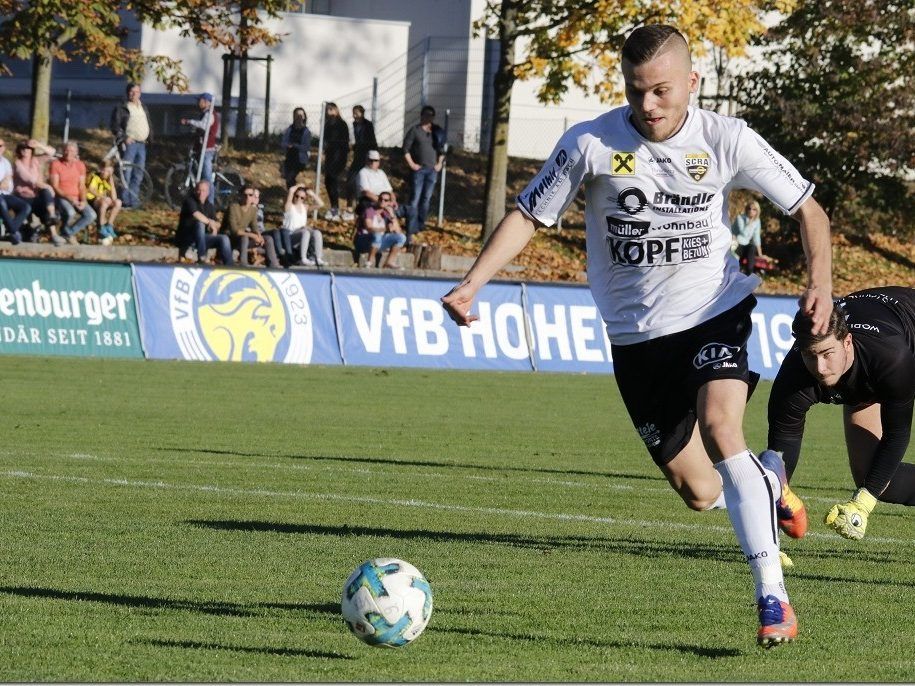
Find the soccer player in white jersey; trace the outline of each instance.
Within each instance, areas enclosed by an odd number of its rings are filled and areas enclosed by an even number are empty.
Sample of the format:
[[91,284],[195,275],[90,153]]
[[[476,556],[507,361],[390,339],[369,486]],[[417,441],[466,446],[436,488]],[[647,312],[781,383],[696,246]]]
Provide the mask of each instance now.
[[796,638],[797,622],[786,593],[780,559],[774,501],[791,493],[781,478],[783,465],[763,465],[748,448],[742,429],[744,406],[759,376],[749,371],[746,348],[759,277],[741,274],[731,250],[727,195],[734,187],[759,191],[799,222],[809,280],[798,304],[810,317],[814,333],[824,333],[832,307],[829,220],[812,196],[813,185],[742,121],[688,106],[699,82],[684,37],[670,25],[646,25],[633,31],[624,44],[621,63],[628,104],[572,127],[563,135],[540,172],[517,198],[517,206],[501,221],[464,279],[441,300],[454,322],[468,327],[478,317],[471,312],[476,292],[527,245],[538,226],[552,226],[584,185],[586,197],[587,270],[591,290],[610,337],[617,383],[632,420],[649,453],[686,504],[697,511],[725,506],[753,576],[760,623],[756,641],[765,648]]

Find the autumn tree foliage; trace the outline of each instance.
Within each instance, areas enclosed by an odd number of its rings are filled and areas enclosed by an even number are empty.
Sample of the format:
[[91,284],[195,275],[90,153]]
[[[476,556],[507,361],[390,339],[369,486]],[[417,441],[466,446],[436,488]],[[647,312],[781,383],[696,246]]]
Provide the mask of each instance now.
[[[32,59],[32,137],[45,141],[48,136],[51,71],[53,60],[65,61],[79,59],[139,81],[148,70],[171,91],[185,92],[188,86],[180,60],[168,55],[146,55],[123,44],[126,33],[121,16],[121,12],[133,12],[141,22],[156,28],[178,28],[182,34],[214,47],[234,50],[238,41],[239,12],[234,4],[217,0],[126,0],[120,3],[96,0],[0,0],[0,15],[5,17],[0,27],[0,73],[6,72],[2,58]],[[275,44],[280,38],[262,25],[263,16],[275,17],[287,4],[287,0],[260,0],[254,10],[246,13],[245,42],[249,45],[257,43]]]
[[667,23],[677,26],[690,41],[694,54],[700,55],[714,46],[730,56],[742,56],[751,38],[766,31],[761,19],[764,12],[773,9],[788,11],[794,6],[793,0],[488,0],[482,17],[476,22],[476,30],[500,38],[501,46],[496,72],[483,233],[484,240],[490,235],[505,212],[505,190],[511,93],[515,80],[538,77],[544,80],[538,94],[543,103],[558,103],[571,86],[595,94],[607,102],[621,99],[621,80],[619,76],[619,54],[627,33],[645,23]]
[[864,233],[875,230],[915,237],[913,191],[915,168],[915,5],[909,0],[802,0],[797,9],[759,41],[767,58],[744,79],[740,93],[742,116],[818,185],[815,196],[829,214],[836,229],[853,233]]

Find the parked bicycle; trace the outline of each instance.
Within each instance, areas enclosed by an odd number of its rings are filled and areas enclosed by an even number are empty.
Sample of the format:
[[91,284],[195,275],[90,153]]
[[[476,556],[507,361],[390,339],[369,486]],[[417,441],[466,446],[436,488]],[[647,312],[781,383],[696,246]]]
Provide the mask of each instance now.
[[[196,183],[198,163],[197,145],[192,145],[188,151],[186,161],[176,163],[170,166],[165,176],[165,197],[167,202],[172,209],[179,209],[184,199]],[[219,165],[219,146],[216,146],[213,162],[215,193],[214,204],[218,210],[225,210],[244,185],[245,181],[241,173],[232,167],[223,167]]]
[[[151,176],[145,168],[122,160],[119,148],[116,144],[104,156],[104,160],[111,159],[115,162],[114,180],[118,196],[126,205],[142,205],[151,200],[154,194],[154,186]],[[132,197],[133,193],[129,187],[129,181],[136,172],[140,173],[140,181],[137,198]]]

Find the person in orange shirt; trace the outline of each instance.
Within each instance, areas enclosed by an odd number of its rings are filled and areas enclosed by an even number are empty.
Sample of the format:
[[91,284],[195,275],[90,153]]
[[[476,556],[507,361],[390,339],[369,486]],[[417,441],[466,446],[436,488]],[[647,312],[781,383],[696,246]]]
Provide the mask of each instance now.
[[[57,206],[63,220],[61,232],[70,244],[80,244],[77,235],[96,221],[97,215],[87,199],[86,174],[86,165],[78,158],[78,144],[70,140],[65,146],[62,157],[53,161],[50,166],[49,181],[55,193]],[[56,246],[62,244],[63,239],[54,240]]]

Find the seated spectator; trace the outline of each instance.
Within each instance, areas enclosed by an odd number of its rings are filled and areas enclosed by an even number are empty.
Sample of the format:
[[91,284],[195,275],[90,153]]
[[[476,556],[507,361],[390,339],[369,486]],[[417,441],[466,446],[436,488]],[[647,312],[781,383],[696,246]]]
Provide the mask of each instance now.
[[104,245],[110,245],[116,236],[114,228],[114,222],[122,207],[122,202],[118,197],[114,182],[114,161],[106,158],[102,163],[98,171],[93,173],[88,182],[86,197],[92,205],[98,216],[99,232],[99,242]]
[[256,250],[262,249],[265,253],[268,265],[273,268],[279,268],[280,264],[276,253],[273,236],[262,234],[261,228],[258,222],[258,207],[261,193],[251,185],[246,185],[241,188],[238,201],[230,205],[224,214],[221,230],[222,234],[228,236],[231,246],[239,251],[239,263],[244,266],[249,266],[248,253],[250,248]]
[[207,250],[215,248],[223,264],[229,266],[233,264],[231,247],[229,237],[219,233],[220,225],[216,218],[215,206],[208,200],[210,189],[210,181],[200,180],[184,199],[180,212],[175,242],[179,250],[179,258],[183,258],[190,247],[196,248],[198,264],[206,264]]
[[389,192],[381,192],[377,204],[367,208],[357,220],[353,238],[357,261],[360,254],[368,252],[368,258],[365,267],[372,268],[376,267],[379,254],[389,250],[388,255],[383,265],[384,268],[399,268],[397,264],[397,256],[406,242],[406,238],[395,214],[393,194]]
[[[296,185],[289,189],[284,207],[284,217],[282,227],[276,231],[280,245],[280,253],[285,255],[286,262],[291,262],[294,249],[297,243],[299,248],[299,259],[298,263],[307,266],[323,266],[327,263],[323,260],[323,237],[321,231],[308,225],[309,201],[319,208],[324,205],[321,199],[311,190],[306,188],[302,185]],[[313,245],[315,257],[314,261],[308,258],[309,244]]]
[[16,147],[16,159],[14,165],[14,195],[29,203],[33,212],[44,224],[49,231],[51,238],[56,246],[64,242],[58,235],[57,228],[61,223],[55,206],[53,189],[45,180],[43,165],[45,158],[52,157],[56,152],[54,148],[43,144],[34,139],[18,143]]
[[296,184],[296,179],[299,173],[307,168],[310,154],[311,138],[311,133],[307,126],[307,118],[304,108],[296,107],[293,111],[293,123],[285,129],[280,142],[284,157],[282,165],[282,171],[288,190]]
[[[78,144],[74,141],[70,141],[65,145],[62,157],[51,162],[49,173],[49,180],[56,197],[56,203],[62,220],[61,233],[71,244],[79,244],[78,234],[89,227],[97,218],[96,213],[87,199],[86,166],[78,157]],[[54,244],[59,245],[63,241],[59,239]]]
[[21,242],[22,238],[21,229],[32,212],[30,203],[14,195],[13,172],[11,163],[5,156],[6,148],[4,139],[0,139],[0,221],[9,234],[11,242],[15,245]]

